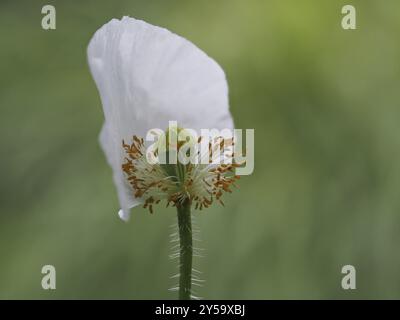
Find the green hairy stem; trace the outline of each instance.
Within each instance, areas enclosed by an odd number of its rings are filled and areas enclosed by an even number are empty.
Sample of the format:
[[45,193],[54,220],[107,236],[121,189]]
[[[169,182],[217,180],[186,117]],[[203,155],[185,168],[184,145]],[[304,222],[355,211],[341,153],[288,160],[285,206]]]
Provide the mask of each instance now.
[[178,224],[179,231],[180,245],[180,261],[179,296],[179,300],[191,300],[192,267],[192,259],[193,255],[192,238],[191,211],[191,205],[189,199],[187,199],[182,203],[177,206]]

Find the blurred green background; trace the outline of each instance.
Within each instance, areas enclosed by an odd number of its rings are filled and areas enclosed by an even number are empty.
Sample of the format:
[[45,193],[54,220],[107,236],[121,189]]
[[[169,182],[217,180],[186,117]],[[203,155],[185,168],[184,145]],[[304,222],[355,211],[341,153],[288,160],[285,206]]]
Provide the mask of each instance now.
[[[87,66],[86,47],[93,33],[111,18],[129,15],[169,29],[189,39],[218,61],[226,72],[230,88],[231,108],[238,128],[256,128],[256,157],[254,174],[241,179],[239,189],[226,198],[226,207],[216,206],[196,214],[206,258],[195,259],[195,267],[203,272],[205,286],[196,290],[199,296],[212,299],[400,298],[400,169],[399,101],[400,95],[400,4],[398,0],[307,1],[287,0],[242,1],[238,0],[210,1],[20,1],[0,0],[0,144],[1,148],[0,213],[0,298],[70,299],[74,298],[175,299],[177,294],[167,290],[177,282],[169,277],[175,273],[177,262],[170,260],[169,226],[176,221],[175,210],[159,207],[152,216],[143,208],[136,208],[128,225],[117,218],[118,201],[108,166],[98,144],[98,135],[103,119],[99,96]],[[357,30],[346,31],[341,28],[341,6],[351,3],[357,10]],[[41,7],[46,4],[54,4],[57,11],[57,30],[41,30]],[[341,287],[341,267],[347,264],[355,265],[357,272],[357,290],[344,291]],[[55,265],[57,272],[57,289],[46,291],[41,288],[41,267],[46,264]]]

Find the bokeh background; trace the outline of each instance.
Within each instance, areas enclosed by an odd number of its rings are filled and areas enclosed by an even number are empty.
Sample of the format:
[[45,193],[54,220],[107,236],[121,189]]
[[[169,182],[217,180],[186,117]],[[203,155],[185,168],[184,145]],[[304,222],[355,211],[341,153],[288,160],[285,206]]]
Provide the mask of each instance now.
[[[400,110],[400,4],[398,0],[304,1],[293,0],[153,1],[22,1],[0,0],[0,173],[0,299],[79,299],[175,299],[177,293],[168,291],[176,282],[168,277],[175,273],[177,262],[170,260],[169,226],[177,220],[175,210],[159,207],[152,216],[143,208],[134,209],[131,221],[126,224],[117,218],[118,201],[108,166],[98,144],[98,135],[103,119],[99,96],[87,66],[86,47],[93,33],[111,18],[129,15],[169,29],[189,39],[218,61],[226,72],[230,88],[231,108],[238,128],[254,128],[256,135],[255,173],[241,179],[239,189],[226,198],[226,207],[216,206],[195,215],[200,229],[205,258],[195,259],[195,267],[203,272],[206,286],[197,289],[198,295],[210,299],[309,299],[400,298],[400,137],[399,132]],[[346,31],[341,28],[341,6],[350,3],[357,8],[357,31]],[[46,4],[54,4],[57,11],[57,30],[47,31],[41,29],[41,7]],[[355,265],[357,272],[357,290],[346,291],[341,288],[341,267],[347,264]],[[57,272],[57,289],[46,291],[41,288],[41,267],[47,264],[55,265]]]

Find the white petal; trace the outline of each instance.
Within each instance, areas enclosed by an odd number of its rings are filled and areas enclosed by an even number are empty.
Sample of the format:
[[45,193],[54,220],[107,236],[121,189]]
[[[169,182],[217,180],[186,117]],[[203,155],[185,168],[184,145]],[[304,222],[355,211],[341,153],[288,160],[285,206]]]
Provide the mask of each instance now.
[[124,158],[124,149],[120,146],[124,138],[128,143],[133,135],[145,137],[148,130],[154,128],[167,129],[169,121],[177,121],[180,127],[198,130],[202,128],[233,128],[233,122],[229,111],[227,82],[223,71],[216,62],[187,40],[166,30],[132,18],[125,17],[121,20],[113,19],[97,31],[90,42],[88,49],[88,59],[91,71],[99,91],[106,120],[100,138],[102,147],[113,170],[115,183],[117,187],[121,207],[124,211],[139,203],[133,197],[131,188],[126,182],[121,169]]

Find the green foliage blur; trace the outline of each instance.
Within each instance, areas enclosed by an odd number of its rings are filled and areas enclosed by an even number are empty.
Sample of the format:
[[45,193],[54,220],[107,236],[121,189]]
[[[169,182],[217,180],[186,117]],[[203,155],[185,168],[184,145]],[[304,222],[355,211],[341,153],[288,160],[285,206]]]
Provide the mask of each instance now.
[[[198,246],[205,249],[205,258],[197,258],[194,263],[206,281],[204,287],[195,289],[199,296],[210,299],[309,299],[400,298],[400,136],[399,132],[400,110],[400,4],[398,0],[312,1],[308,0],[136,1],[21,1],[1,0],[0,5],[0,173],[0,299],[175,299],[178,294],[167,290],[176,284],[177,261],[169,260],[171,224],[176,223],[176,211],[158,206],[153,216],[142,208],[134,208],[131,222],[125,223],[117,217],[118,203],[110,169],[98,144],[98,136],[103,120],[100,98],[87,66],[86,47],[93,33],[108,20],[128,15],[166,28],[189,39],[219,62],[226,72],[230,88],[231,107],[237,128],[254,128],[256,141],[255,172],[239,181],[239,188],[225,198],[225,207],[216,205],[205,211],[194,213],[202,238]],[[41,29],[41,7],[46,4],[54,4],[57,11],[57,30],[47,31]],[[357,31],[341,29],[341,7],[350,3],[357,8]],[[348,264],[355,265],[357,272],[357,290],[344,291],[341,287],[341,267]],[[41,267],[47,264],[55,265],[57,272],[57,289],[45,291],[41,286]]]

